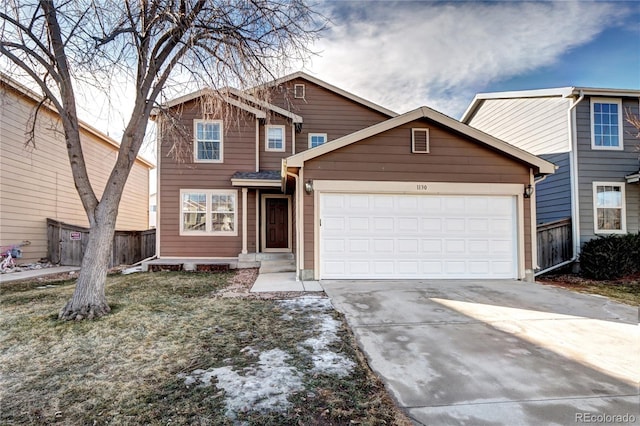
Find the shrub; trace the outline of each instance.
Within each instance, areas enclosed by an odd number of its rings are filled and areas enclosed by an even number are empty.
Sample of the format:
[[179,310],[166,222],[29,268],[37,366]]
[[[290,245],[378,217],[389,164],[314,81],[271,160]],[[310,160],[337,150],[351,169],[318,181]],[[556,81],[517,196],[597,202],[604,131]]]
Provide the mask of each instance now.
[[640,272],[640,233],[635,234],[613,235],[593,239],[587,242],[583,245],[580,257],[580,266],[582,274],[586,277],[601,280],[609,280]]

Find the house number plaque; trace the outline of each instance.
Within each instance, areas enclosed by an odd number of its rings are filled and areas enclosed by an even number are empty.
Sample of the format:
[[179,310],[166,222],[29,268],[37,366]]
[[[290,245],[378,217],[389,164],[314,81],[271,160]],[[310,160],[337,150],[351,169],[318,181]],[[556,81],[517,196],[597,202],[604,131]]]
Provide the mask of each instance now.
[[427,191],[428,189],[428,185],[424,184],[417,184],[417,190],[423,191]]

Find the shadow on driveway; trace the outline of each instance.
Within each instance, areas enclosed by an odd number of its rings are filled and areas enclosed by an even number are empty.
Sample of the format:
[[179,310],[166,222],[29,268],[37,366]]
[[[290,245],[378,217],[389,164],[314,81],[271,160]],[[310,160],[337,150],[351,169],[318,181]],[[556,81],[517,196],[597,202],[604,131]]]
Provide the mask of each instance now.
[[393,396],[417,424],[458,425],[561,425],[581,423],[602,424],[618,420],[633,424],[640,424],[639,367],[640,339],[637,308],[617,303],[602,297],[575,293],[563,289],[516,281],[321,281],[335,308],[344,314],[371,366],[384,380]]

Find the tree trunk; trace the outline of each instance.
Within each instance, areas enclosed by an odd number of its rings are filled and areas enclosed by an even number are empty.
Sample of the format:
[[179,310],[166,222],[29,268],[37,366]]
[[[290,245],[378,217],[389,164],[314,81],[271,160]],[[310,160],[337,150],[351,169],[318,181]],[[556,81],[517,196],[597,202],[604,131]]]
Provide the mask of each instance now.
[[[108,314],[111,310],[107,303],[105,292],[106,277],[110,262],[115,228],[115,216],[117,216],[117,207],[115,213],[97,214],[94,223],[90,226],[89,239],[83,258],[79,275],[73,296],[59,313],[59,320],[74,320],[93,319]],[[99,205],[97,211],[104,210],[104,205]]]

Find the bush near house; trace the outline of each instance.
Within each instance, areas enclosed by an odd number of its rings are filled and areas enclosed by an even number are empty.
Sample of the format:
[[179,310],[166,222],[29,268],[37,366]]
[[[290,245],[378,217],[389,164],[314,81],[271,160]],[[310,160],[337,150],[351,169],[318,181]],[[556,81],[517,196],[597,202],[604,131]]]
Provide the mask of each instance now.
[[583,245],[580,257],[580,266],[582,273],[585,277],[601,280],[608,280],[615,279],[640,272],[640,233],[635,234],[613,235],[598,238],[588,241]]

